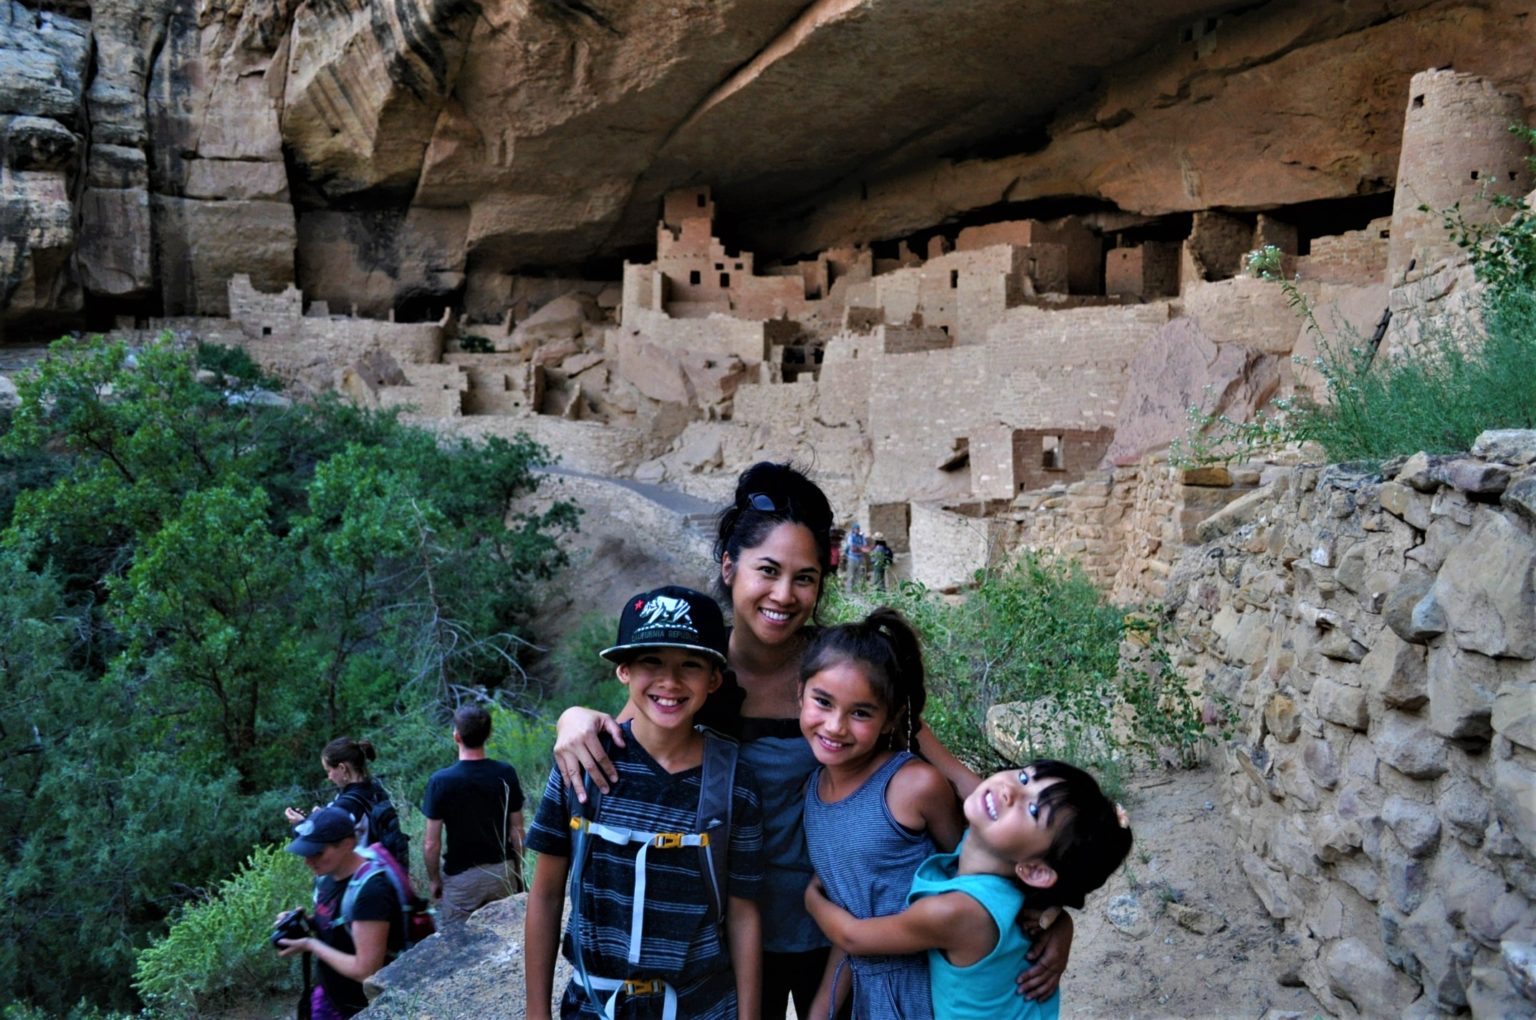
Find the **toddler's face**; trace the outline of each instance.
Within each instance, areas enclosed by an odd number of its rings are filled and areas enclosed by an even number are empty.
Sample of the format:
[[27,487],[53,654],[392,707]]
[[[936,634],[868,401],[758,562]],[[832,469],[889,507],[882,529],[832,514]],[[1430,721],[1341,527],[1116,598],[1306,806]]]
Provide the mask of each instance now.
[[988,848],[1000,857],[1018,863],[1042,861],[1054,838],[1060,821],[1040,803],[1040,795],[1046,789],[1061,781],[1056,778],[1036,778],[1031,768],[997,773],[983,781],[964,802],[964,815],[971,830],[970,839],[981,839]]

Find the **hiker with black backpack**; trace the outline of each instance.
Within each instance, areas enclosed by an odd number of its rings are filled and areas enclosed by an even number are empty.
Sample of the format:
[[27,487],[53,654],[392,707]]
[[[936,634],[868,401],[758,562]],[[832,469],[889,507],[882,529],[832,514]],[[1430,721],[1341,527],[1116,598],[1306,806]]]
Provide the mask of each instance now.
[[[328,806],[343,808],[354,818],[358,847],[366,847],[382,842],[402,868],[409,868],[409,841],[399,824],[398,814],[387,791],[379,780],[370,774],[368,763],[377,758],[377,750],[371,742],[343,736],[330,741],[322,750],[321,764],[329,781],[340,789]],[[284,814],[290,825],[297,825],[305,819],[305,813],[288,806]]]
[[757,1020],[760,1007],[761,921],[756,902],[763,877],[760,798],[744,766],[738,766],[736,742],[695,727],[693,718],[723,679],[727,639],[720,607],[707,596],[687,588],[665,587],[630,598],[622,613],[617,644],[601,652],[629,690],[623,744],[606,748],[619,777],[604,794],[589,786],[584,804],[567,793],[559,768],[552,770],[526,843],[537,855],[525,922],[526,1016],[531,1020],[549,1020],[562,911],[568,880],[571,906],[564,948],[575,972],[560,1001],[559,1016],[637,1020]]
[[315,878],[312,918],[306,920],[298,911],[279,919],[279,930],[286,933],[310,932],[298,938],[273,937],[280,955],[311,954],[318,966],[318,984],[310,991],[308,962],[305,967],[306,989],[311,992],[300,1004],[300,1016],[316,1020],[337,1020],[355,1015],[368,1006],[362,983],[407,946],[406,886],[401,886],[399,873],[373,849],[358,847],[352,816],[340,807],[318,808],[296,826],[287,851],[302,856]]

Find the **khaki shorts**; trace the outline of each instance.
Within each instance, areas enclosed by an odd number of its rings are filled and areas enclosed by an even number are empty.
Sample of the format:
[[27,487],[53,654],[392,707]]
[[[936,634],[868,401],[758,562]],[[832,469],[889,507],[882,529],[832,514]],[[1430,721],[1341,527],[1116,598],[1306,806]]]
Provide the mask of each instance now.
[[463,920],[481,906],[523,890],[520,863],[514,858],[500,863],[474,866],[458,874],[443,876],[443,895],[437,909],[438,920],[443,923],[455,923]]

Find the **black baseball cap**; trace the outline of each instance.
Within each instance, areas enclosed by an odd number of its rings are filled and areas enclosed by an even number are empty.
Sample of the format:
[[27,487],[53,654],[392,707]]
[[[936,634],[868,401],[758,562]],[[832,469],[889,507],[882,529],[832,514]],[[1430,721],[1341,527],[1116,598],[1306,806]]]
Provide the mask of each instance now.
[[285,848],[288,852],[304,856],[315,854],[348,837],[356,835],[354,818],[344,808],[328,806],[314,811],[293,829],[296,838]]
[[727,664],[728,639],[721,609],[712,598],[696,590],[679,586],[665,586],[633,596],[626,603],[620,620],[616,644],[599,652],[603,658],[616,663],[628,662],[636,652],[648,648],[674,647],[703,653],[722,667]]

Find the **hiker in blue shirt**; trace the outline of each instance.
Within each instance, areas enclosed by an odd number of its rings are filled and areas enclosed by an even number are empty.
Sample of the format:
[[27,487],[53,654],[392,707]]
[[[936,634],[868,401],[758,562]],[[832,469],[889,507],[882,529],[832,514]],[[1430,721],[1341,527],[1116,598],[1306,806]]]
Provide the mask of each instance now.
[[561,1018],[594,1017],[711,1020],[756,1020],[760,1010],[761,924],[756,901],[763,874],[760,800],[744,766],[735,763],[735,742],[695,729],[693,718],[722,681],[727,639],[720,608],[709,597],[687,588],[664,587],[629,599],[621,618],[618,643],[602,652],[629,690],[629,720],[623,724],[624,743],[606,748],[619,778],[604,795],[590,785],[585,809],[567,794],[559,768],[552,770],[526,843],[537,855],[525,921],[526,1015],[531,1020],[550,1018],[554,965],[568,878],[572,905],[563,951],[576,971],[559,1004]]

